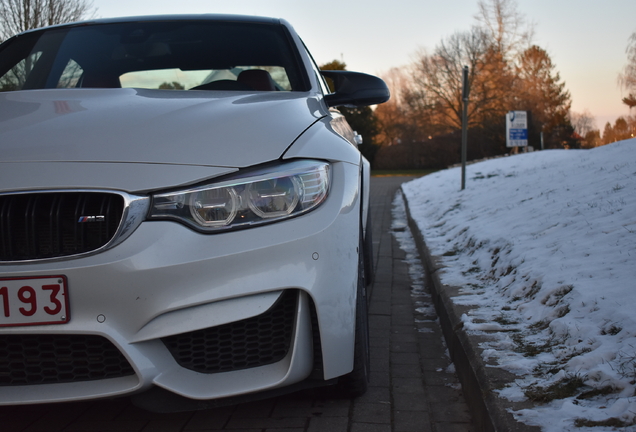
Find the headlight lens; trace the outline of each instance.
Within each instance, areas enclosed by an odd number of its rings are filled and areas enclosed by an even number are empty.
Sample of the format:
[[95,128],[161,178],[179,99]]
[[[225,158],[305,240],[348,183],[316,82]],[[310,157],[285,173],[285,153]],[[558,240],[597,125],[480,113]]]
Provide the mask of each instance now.
[[264,219],[286,216],[292,213],[299,203],[299,198],[303,190],[303,186],[296,177],[284,177],[256,182],[247,185],[246,192],[250,209],[258,216]]
[[176,192],[164,193],[154,195],[150,218],[178,220],[198,230],[209,232],[216,232],[234,228],[246,227],[284,219],[305,213],[317,207],[326,199],[329,188],[329,163],[302,160],[264,168],[228,178],[216,183]]
[[238,196],[235,189],[231,188],[220,188],[203,190],[195,193],[189,194],[189,209],[194,221],[202,226],[213,227],[225,226],[233,221],[236,216],[239,200]]

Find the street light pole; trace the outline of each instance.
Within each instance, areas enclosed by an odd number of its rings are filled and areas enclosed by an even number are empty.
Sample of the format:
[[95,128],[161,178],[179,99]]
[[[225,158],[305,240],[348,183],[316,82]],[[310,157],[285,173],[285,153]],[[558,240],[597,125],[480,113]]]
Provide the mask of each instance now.
[[462,146],[461,153],[462,163],[462,167],[461,190],[465,190],[465,179],[467,152],[467,109],[469,92],[468,83],[468,66],[464,66],[463,71],[462,84],[463,82],[462,97],[463,112],[462,115]]

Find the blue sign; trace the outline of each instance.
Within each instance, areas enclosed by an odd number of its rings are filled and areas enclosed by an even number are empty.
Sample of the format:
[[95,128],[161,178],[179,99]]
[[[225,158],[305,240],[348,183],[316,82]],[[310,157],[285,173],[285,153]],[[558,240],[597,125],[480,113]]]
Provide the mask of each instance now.
[[509,136],[511,140],[527,140],[528,138],[528,133],[527,129],[510,129],[509,132]]

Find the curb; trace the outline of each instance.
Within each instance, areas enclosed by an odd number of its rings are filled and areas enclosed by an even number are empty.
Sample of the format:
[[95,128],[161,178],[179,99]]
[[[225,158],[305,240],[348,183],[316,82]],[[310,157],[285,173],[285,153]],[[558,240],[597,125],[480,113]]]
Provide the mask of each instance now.
[[443,267],[429,251],[424,238],[411,215],[407,199],[402,190],[399,189],[405,204],[409,227],[411,231],[430,283],[432,299],[440,321],[441,328],[459,379],[477,431],[492,432],[537,432],[541,430],[539,427],[526,425],[515,420],[508,408],[515,406],[519,409],[519,404],[508,402],[498,397],[494,390],[501,388],[507,383],[514,381],[515,375],[487,364],[483,361],[479,347],[480,337],[468,335],[463,328],[462,315],[472,308],[455,305],[452,300],[453,295],[458,293],[459,287],[444,285],[439,278],[438,270]]

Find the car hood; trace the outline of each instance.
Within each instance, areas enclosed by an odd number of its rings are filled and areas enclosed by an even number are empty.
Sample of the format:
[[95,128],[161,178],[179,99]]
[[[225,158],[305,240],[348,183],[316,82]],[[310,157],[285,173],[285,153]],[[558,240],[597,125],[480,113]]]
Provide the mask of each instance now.
[[194,165],[238,168],[278,159],[301,133],[322,116],[319,101],[305,93],[258,93],[193,91],[187,92],[132,89],[72,89],[68,90],[40,90],[0,93],[0,152],[2,161],[9,162],[81,162],[110,162]]
[[190,91],[186,92],[131,89],[58,89],[0,93],[0,191],[42,188],[104,187],[135,191],[178,186],[194,183],[245,167],[278,159],[300,134],[324,114],[318,99],[305,93],[261,93]]

